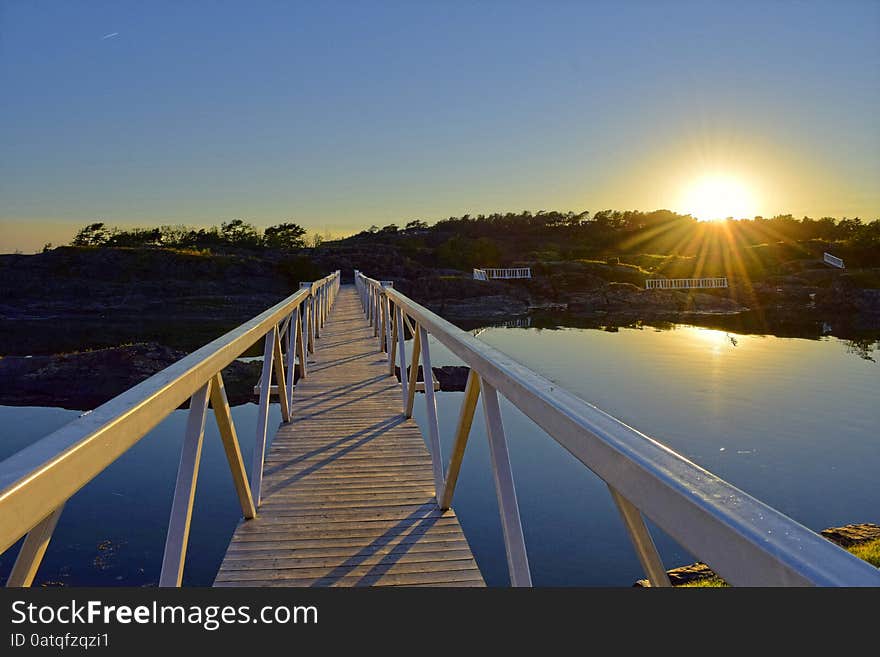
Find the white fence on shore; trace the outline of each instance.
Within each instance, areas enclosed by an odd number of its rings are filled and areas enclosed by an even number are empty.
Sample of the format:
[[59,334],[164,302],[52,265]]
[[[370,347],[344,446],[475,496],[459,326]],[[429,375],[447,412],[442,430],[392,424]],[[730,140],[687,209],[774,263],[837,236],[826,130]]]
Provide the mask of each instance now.
[[715,278],[691,278],[669,279],[647,279],[645,282],[645,289],[697,289],[724,288],[728,288],[728,279],[725,277],[717,277]]
[[823,262],[825,263],[841,269],[845,269],[844,261],[840,258],[825,252],[823,255]]
[[531,279],[531,272],[528,266],[523,268],[473,268],[473,276],[475,280],[481,280],[485,281],[491,279]]

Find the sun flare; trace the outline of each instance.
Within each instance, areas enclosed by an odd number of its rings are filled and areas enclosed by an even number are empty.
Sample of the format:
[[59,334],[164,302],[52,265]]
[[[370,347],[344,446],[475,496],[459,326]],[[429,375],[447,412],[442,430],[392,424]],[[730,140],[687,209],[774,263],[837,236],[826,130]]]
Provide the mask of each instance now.
[[702,221],[716,221],[731,217],[738,219],[754,217],[757,212],[757,202],[753,191],[741,179],[728,175],[715,174],[703,176],[691,182],[683,192],[681,205],[682,211],[691,215]]

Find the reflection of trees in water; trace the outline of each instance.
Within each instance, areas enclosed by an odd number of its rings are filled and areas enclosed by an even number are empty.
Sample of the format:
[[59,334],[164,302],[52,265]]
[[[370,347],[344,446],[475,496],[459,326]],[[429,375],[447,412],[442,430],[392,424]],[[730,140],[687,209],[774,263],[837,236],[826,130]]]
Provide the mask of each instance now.
[[474,322],[469,328],[480,328],[473,333],[478,334],[490,326],[510,328],[530,328],[538,331],[571,328],[593,329],[616,333],[622,328],[663,332],[685,327],[693,327],[724,331],[728,340],[734,347],[738,346],[738,335],[770,336],[816,340],[835,339],[843,342],[847,352],[869,362],[879,362],[873,352],[880,352],[880,332],[877,328],[857,329],[840,326],[835,330],[826,322],[819,324],[813,321],[807,321],[800,324],[781,324],[768,326],[765,322],[756,320],[753,312],[727,316],[691,316],[685,321],[672,321],[656,318],[648,320],[629,317],[587,317],[564,313],[545,313],[537,312],[529,316],[502,323]]
[[862,339],[852,339],[844,341],[847,353],[857,355],[858,357],[871,362],[876,362],[875,358],[871,354],[875,351],[880,351],[880,340],[876,340],[872,338],[864,338]]

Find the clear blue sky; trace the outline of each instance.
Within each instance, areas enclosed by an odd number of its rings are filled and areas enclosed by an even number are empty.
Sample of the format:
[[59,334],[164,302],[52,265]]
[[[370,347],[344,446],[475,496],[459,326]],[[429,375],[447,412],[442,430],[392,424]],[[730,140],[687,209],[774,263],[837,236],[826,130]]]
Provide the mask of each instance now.
[[80,2],[0,0],[0,252],[69,239],[76,227],[96,219],[119,225],[171,223],[211,224],[239,216],[263,226],[291,219],[318,231],[351,232],[367,226],[472,213],[527,209],[682,208],[682,188],[705,172],[734,176],[755,192],[755,213],[880,217],[880,2],[460,2]]

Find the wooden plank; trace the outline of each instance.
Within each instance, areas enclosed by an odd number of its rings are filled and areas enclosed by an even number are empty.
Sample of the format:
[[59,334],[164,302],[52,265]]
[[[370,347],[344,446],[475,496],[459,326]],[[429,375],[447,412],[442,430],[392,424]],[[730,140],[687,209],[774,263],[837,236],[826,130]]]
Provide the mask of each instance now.
[[396,545],[404,545],[417,542],[424,544],[443,542],[456,537],[457,527],[445,527],[438,530],[431,530],[415,532],[402,536],[387,538],[382,534],[370,534],[362,536],[352,536],[350,532],[334,536],[316,535],[310,539],[295,533],[258,534],[255,538],[259,540],[241,540],[231,542],[227,554],[247,553],[267,551],[274,554],[281,550],[293,550],[306,548],[331,547],[366,547],[373,544],[380,544],[384,541]]
[[296,568],[301,562],[305,568],[313,565],[332,566],[340,566],[340,558],[353,560],[360,564],[392,557],[395,562],[407,556],[426,553],[431,555],[431,560],[438,561],[449,559],[472,558],[466,539],[461,539],[427,543],[417,542],[402,544],[369,546],[344,546],[305,548],[282,550],[270,555],[235,552],[225,557],[221,571],[273,568],[273,564],[283,564],[287,568]]
[[[333,524],[304,522],[292,527],[286,518],[282,521],[275,520],[263,521],[258,519],[252,522],[245,522],[240,525],[232,540],[231,545],[240,540],[275,540],[271,537],[284,535],[295,538],[300,537],[305,538],[319,536],[333,537],[348,536],[352,537],[363,536],[377,536],[387,534],[387,527],[382,523],[343,522]],[[442,531],[450,527],[458,529],[458,520],[454,517],[438,518],[433,524],[420,526],[417,525],[400,532],[399,537],[421,532],[434,531]]]
[[281,426],[264,458],[261,505],[256,518],[238,523],[215,581],[216,586],[404,586],[408,585],[481,586],[485,585],[454,511],[437,507],[432,460],[418,426],[401,412],[401,386],[389,373],[388,359],[375,338],[388,332],[378,309],[373,328],[369,325],[353,288],[343,286],[315,341],[307,378],[298,381],[291,422]]
[[248,579],[233,579],[218,578],[214,584],[218,586],[294,586],[298,587],[313,586],[375,586],[398,585],[422,586],[427,584],[441,582],[454,586],[457,581],[473,581],[475,569],[458,570],[441,570],[430,572],[407,573],[386,571],[377,573],[373,576],[351,575],[319,577],[296,577],[294,572],[285,573],[288,577],[271,578],[266,576],[265,571],[253,571]]
[[296,527],[279,524],[249,533],[239,532],[227,547],[230,551],[250,549],[271,546],[279,549],[298,545],[315,547],[316,540],[326,547],[345,545],[362,547],[366,546],[419,541],[434,542],[438,540],[455,540],[461,537],[460,525],[456,524],[415,527],[401,533],[391,532],[386,524],[372,523],[375,527],[370,529],[362,524],[342,525],[303,525]]
[[[380,560],[350,567],[337,565],[335,561],[329,561],[326,566],[319,563],[313,566],[286,567],[282,564],[270,563],[264,569],[224,570],[218,576],[219,580],[228,582],[252,579],[256,575],[266,578],[283,579],[309,577],[319,578],[342,577],[368,577],[372,575],[385,575],[393,570],[395,574],[425,574],[459,572],[466,573],[467,577],[472,577],[473,561],[468,550],[464,550],[457,558],[438,561],[436,556],[444,553],[436,553],[429,558],[419,561],[416,555],[403,555],[394,563],[384,563]],[[336,575],[336,571],[345,575]]]

